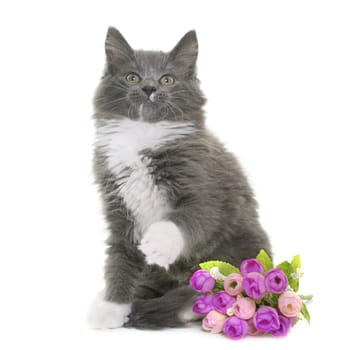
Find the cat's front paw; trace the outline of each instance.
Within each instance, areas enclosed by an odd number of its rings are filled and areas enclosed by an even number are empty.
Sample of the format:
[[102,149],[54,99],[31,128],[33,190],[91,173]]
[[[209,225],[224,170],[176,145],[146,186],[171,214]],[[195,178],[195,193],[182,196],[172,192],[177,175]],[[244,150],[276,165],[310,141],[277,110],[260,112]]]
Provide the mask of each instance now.
[[175,261],[182,251],[184,247],[184,241],[183,236],[178,227],[172,221],[159,221],[151,225],[145,233],[138,248],[146,255],[146,262],[149,264],[156,264],[166,268]]
[[100,292],[92,304],[89,312],[87,321],[91,328],[98,329],[112,329],[122,327],[128,320],[128,316],[131,310],[131,304],[119,304],[111,302],[104,300],[104,293]]

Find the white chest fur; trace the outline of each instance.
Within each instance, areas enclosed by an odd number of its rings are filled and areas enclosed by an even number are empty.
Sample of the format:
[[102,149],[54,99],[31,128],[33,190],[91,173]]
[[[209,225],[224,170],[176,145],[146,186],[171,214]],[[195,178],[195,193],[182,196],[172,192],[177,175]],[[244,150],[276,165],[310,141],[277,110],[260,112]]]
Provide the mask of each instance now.
[[167,122],[149,123],[141,121],[135,121],[128,119],[124,119],[120,121],[106,121],[102,125],[97,127],[97,145],[103,149],[107,158],[108,167],[116,176],[118,183],[118,190],[119,194],[123,199],[127,209],[131,211],[137,222],[137,223],[142,234],[152,223],[162,220],[170,210],[166,194],[164,189],[157,186],[152,176],[149,172],[148,166],[151,161],[149,158],[141,157],[140,152],[146,149],[154,150],[162,146],[167,143],[183,137],[196,131],[192,123],[179,123]]

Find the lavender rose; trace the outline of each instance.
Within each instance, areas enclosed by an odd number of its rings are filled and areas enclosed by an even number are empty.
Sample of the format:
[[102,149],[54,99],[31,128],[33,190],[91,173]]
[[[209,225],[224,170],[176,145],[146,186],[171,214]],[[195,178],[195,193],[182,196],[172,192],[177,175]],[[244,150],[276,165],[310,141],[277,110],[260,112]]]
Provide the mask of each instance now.
[[220,313],[214,310],[213,310],[208,313],[208,315],[203,319],[202,324],[202,328],[207,331],[211,331],[211,333],[220,333],[222,330],[223,325],[227,317],[227,316]]
[[234,316],[232,317],[227,318],[223,325],[223,331],[226,335],[235,340],[236,340],[240,339],[246,335],[248,330],[248,326],[246,321]]
[[205,293],[210,291],[214,288],[215,284],[215,279],[211,276],[209,272],[205,270],[197,270],[191,277],[189,282],[191,287],[196,291],[201,293]]
[[276,330],[271,331],[271,333],[272,335],[277,337],[279,336],[283,336],[287,335],[291,327],[294,320],[295,319],[288,319],[288,318],[281,315],[279,315],[280,327]]
[[226,314],[228,308],[230,308],[236,300],[237,299],[229,295],[224,291],[219,291],[213,295],[212,301],[212,305],[215,310],[223,314]]
[[227,294],[232,295],[230,296],[235,296],[239,294],[243,291],[242,280],[243,279],[241,275],[236,273],[231,273],[233,274],[228,275],[225,280],[224,283],[224,288]]
[[279,316],[277,312],[274,308],[267,306],[261,306],[255,314],[253,318],[254,324],[257,330],[264,332],[270,332],[278,330],[280,327],[280,323]]
[[244,276],[251,272],[257,272],[261,274],[264,272],[264,269],[262,265],[257,259],[251,258],[252,259],[247,259],[242,262],[240,266],[240,270],[243,276]]
[[261,298],[265,295],[266,289],[263,275],[257,272],[251,272],[247,274],[246,274],[243,279],[243,286],[244,290],[248,296],[256,300]]
[[211,304],[212,299],[212,295],[210,294],[206,294],[200,296],[195,299],[192,309],[193,311],[194,312],[198,314],[206,314],[213,309],[212,302]]
[[279,294],[283,292],[287,289],[288,284],[288,280],[287,277],[283,271],[278,268],[275,268],[268,271],[265,276],[265,286],[268,291],[274,293]]

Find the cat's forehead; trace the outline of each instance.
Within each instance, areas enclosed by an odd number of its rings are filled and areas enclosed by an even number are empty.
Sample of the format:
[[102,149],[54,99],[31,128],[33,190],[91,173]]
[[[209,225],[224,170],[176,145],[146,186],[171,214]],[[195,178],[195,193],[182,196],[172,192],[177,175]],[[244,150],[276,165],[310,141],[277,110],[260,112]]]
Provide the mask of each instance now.
[[149,75],[151,76],[155,74],[161,74],[165,69],[167,64],[168,56],[166,53],[159,51],[135,51],[135,61],[138,72],[144,75]]

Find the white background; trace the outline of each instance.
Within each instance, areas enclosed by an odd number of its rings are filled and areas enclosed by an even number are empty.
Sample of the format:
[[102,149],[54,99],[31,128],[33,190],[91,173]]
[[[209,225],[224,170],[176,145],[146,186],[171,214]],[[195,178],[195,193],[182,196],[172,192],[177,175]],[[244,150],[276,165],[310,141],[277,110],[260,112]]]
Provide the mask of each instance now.
[[[2,1],[0,7],[0,177],[0,267],[1,271],[0,304],[0,348],[5,349],[35,348],[40,349],[111,349],[140,347],[158,349],[188,346],[204,349],[225,348],[293,349],[341,341],[348,326],[343,317],[348,310],[349,271],[347,262],[349,227],[349,185],[350,49],[350,13],[347,1],[134,1],[33,1]],[[300,291],[316,295],[310,309],[313,323],[299,325],[284,339],[266,338],[246,339],[234,344],[223,336],[206,334],[197,328],[151,332],[122,329],[110,332],[91,331],[85,324],[85,313],[94,295],[103,285],[102,274],[105,228],[91,170],[92,145],[94,136],[91,100],[104,64],[104,40],[108,25],[115,25],[135,48],[170,50],[187,30],[196,28],[200,45],[199,74],[208,102],[206,108],[208,125],[240,159],[257,194],[262,222],[272,239],[276,263],[300,253],[305,272]]]

